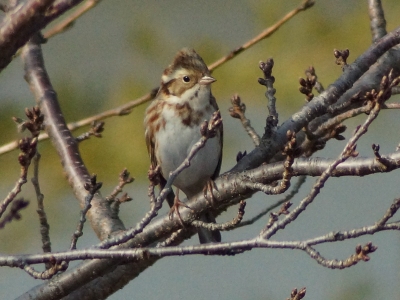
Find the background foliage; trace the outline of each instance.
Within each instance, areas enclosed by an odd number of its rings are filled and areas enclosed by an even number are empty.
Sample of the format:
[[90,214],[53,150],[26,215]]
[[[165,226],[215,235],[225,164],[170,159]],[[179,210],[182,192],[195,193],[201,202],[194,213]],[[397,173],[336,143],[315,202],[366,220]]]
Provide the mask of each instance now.
[[[299,0],[273,1],[132,1],[104,1],[77,21],[72,29],[49,40],[43,47],[46,66],[56,89],[67,121],[74,121],[116,106],[142,95],[158,84],[163,70],[170,62],[176,51],[185,46],[194,47],[209,64],[276,21],[284,14],[299,4]],[[131,299],[133,293],[138,298],[154,299],[163,297],[196,299],[213,298],[218,295],[219,299],[285,299],[294,287],[307,286],[307,299],[396,299],[400,297],[399,283],[399,240],[396,232],[387,232],[373,237],[378,248],[371,261],[343,271],[333,271],[321,267],[300,252],[269,250],[254,251],[234,257],[177,257],[162,260],[109,299]],[[266,107],[263,87],[256,84],[259,76],[258,61],[271,57],[275,60],[274,74],[278,111],[282,122],[305,103],[298,89],[298,79],[309,65],[314,65],[321,82],[327,85],[341,75],[341,68],[334,64],[333,49],[350,49],[350,62],[363,52],[371,43],[366,1],[334,1],[318,1],[312,9],[298,15],[273,35],[215,71],[214,76],[219,80],[212,87],[224,117],[225,143],[222,172],[233,166],[237,151],[251,150],[253,145],[237,121],[230,118],[227,112],[232,94],[239,93],[247,107],[247,115],[260,133],[265,125]],[[137,181],[126,189],[135,200],[125,205],[120,216],[128,227],[134,225],[148,208],[147,193],[147,171],[149,164],[144,140],[143,117],[145,104],[126,116],[107,120],[103,138],[82,142],[81,153],[91,172],[98,174],[98,179],[104,183],[103,194],[112,190],[122,169],[126,166]],[[398,193],[396,172],[364,178],[331,179],[316,203],[297,222],[295,228],[287,228],[280,237],[310,237],[330,231],[361,226],[381,215]],[[66,249],[78,219],[79,208],[64,178],[62,169],[54,149],[47,140],[38,146],[42,156],[40,178],[51,229],[53,251]],[[11,119],[12,115],[23,117],[23,108],[34,106],[34,100],[23,78],[23,66],[18,57],[0,75],[0,145],[21,137]],[[12,223],[0,232],[0,252],[11,253],[39,252],[41,247],[32,186],[26,185],[22,195],[32,200],[21,221]],[[371,155],[370,144],[379,143],[383,152],[391,152],[399,142],[399,124],[394,111],[383,111],[367,136],[360,141],[358,149],[362,155]],[[1,268],[0,285],[4,299],[11,299],[38,282],[19,270]],[[13,152],[0,156],[0,193],[5,196],[19,174],[17,158],[18,152]],[[388,32],[398,25],[400,6],[397,0],[383,1]],[[345,258],[356,244],[352,241],[334,245],[324,245],[319,248],[332,257]],[[245,218],[252,215],[280,196],[266,196],[259,193],[248,202]],[[345,142],[331,142],[318,156],[337,157]],[[253,227],[222,234],[224,240],[237,240],[252,230],[255,235],[261,228]],[[77,246],[82,247],[95,243],[96,237],[87,227]],[[364,117],[348,122],[347,137]],[[310,180],[293,202],[299,201],[311,184]],[[237,211],[229,210],[220,220],[230,220]],[[359,243],[367,242],[369,238],[360,238]]]

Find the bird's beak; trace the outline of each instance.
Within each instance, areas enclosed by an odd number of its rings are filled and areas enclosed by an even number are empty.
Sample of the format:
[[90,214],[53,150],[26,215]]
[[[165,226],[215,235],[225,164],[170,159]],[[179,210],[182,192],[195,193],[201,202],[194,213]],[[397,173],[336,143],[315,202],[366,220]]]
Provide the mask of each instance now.
[[210,76],[206,76],[208,75],[204,76],[200,79],[199,84],[204,85],[208,85],[216,81],[216,79]]

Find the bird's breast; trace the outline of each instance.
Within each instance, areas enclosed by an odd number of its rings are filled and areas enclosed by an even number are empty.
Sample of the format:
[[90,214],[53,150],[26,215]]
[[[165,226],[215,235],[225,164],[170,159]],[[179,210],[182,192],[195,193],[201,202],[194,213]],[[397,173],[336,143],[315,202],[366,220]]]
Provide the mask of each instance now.
[[[176,170],[186,158],[194,144],[198,142],[201,138],[200,129],[200,124],[205,120],[209,120],[213,112],[205,110],[201,113],[195,111],[188,107],[182,106],[176,111],[169,109],[164,109],[163,116],[165,120],[165,126],[156,133],[156,155],[164,177],[168,178],[170,172]],[[219,161],[219,154],[221,149],[220,137],[218,133],[217,136],[207,141],[204,147],[200,149],[190,162],[190,166],[181,173],[173,183],[186,194],[188,189],[192,190],[198,187],[200,191],[203,186],[206,182],[214,173]]]

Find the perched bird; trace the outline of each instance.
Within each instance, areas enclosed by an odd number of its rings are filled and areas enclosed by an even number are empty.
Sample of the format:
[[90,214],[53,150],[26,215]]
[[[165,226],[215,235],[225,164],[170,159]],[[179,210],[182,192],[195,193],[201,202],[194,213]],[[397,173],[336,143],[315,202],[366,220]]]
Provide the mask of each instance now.
[[[211,84],[215,81],[203,60],[193,49],[184,48],[178,52],[173,61],[163,72],[161,85],[156,97],[146,110],[144,123],[146,129],[145,134],[147,147],[150,157],[152,167],[161,166],[161,189],[165,184],[171,171],[173,171],[184,161],[194,144],[199,141],[201,137],[200,128],[202,123],[210,118],[218,109],[216,101],[211,92]],[[216,178],[219,174],[222,158],[223,132],[222,123],[214,138],[209,139],[206,143],[192,159],[189,167],[179,174],[173,183],[177,188],[185,193],[188,199],[203,190],[207,183]],[[200,227],[198,231],[200,243],[218,242],[222,239],[219,231],[210,231]],[[205,222],[215,222],[215,218],[211,212],[206,212],[200,219]],[[168,202],[172,209],[179,209],[179,205],[182,205],[177,197],[174,202],[171,198]]]

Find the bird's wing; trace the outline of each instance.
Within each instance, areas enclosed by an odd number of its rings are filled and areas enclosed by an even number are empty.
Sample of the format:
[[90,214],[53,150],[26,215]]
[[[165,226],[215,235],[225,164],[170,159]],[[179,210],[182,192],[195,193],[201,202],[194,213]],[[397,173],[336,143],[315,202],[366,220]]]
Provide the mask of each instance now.
[[[220,145],[219,160],[217,166],[211,178],[213,180],[217,178],[220,172],[222,160],[223,139],[223,123],[220,124],[218,131],[220,136],[219,143],[220,141]],[[215,97],[212,94],[210,100],[211,104],[215,110],[215,111],[219,110]]]

